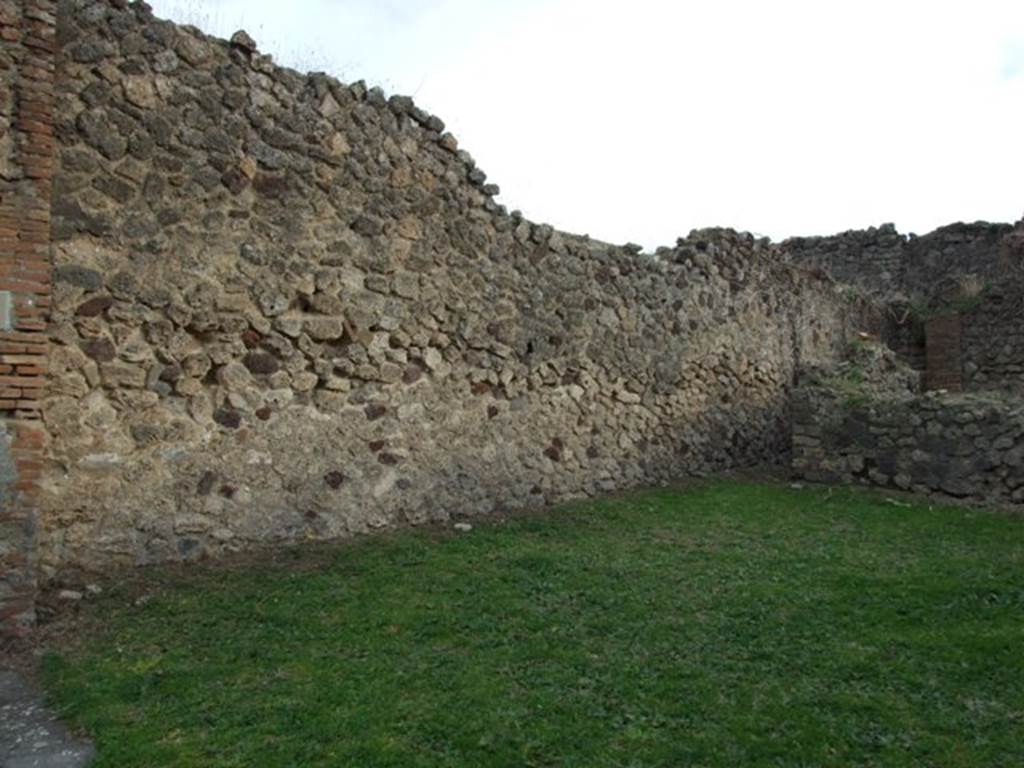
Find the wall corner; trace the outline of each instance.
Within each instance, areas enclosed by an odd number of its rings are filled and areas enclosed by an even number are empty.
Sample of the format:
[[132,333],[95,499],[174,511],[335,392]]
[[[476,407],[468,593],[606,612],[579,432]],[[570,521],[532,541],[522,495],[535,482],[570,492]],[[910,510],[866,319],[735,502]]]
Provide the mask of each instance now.
[[0,0],[0,273],[0,302],[3,310],[0,325],[0,635],[20,635],[30,630],[35,618],[35,541],[38,518],[38,485],[45,455],[46,435],[41,419],[48,358],[47,329],[51,291],[50,208],[56,157],[54,114],[56,3],[52,0]]

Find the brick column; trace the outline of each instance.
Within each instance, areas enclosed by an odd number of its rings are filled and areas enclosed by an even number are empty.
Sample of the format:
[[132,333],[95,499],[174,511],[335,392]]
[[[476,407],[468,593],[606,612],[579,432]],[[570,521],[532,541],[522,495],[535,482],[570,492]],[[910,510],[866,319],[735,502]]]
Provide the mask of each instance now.
[[945,389],[951,391],[962,391],[961,318],[957,313],[928,319],[925,325],[926,357],[925,386],[927,390]]
[[50,303],[50,217],[51,183],[56,162],[53,123],[56,6],[54,0],[0,0],[0,213],[0,634],[24,634],[34,621],[35,570],[34,547],[37,518],[37,485],[42,469],[46,439],[40,416],[47,361],[46,327]]

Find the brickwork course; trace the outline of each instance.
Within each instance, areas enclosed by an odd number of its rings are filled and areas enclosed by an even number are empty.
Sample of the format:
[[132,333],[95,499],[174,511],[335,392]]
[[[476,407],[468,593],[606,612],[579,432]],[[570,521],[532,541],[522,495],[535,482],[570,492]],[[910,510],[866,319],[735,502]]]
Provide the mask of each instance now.
[[37,495],[45,454],[45,434],[40,418],[47,368],[47,319],[51,302],[50,257],[50,206],[56,144],[53,115],[55,68],[55,4],[47,0],[0,1],[0,55],[5,72],[0,91],[0,290],[4,296],[4,317],[0,318],[0,485],[0,531],[6,541],[0,542],[0,625],[15,633],[25,632],[34,619],[33,598],[36,582],[34,544],[38,520]]
[[925,324],[927,388],[935,390],[940,389],[956,392],[962,391],[963,386],[961,344],[961,317],[956,314],[929,318]]

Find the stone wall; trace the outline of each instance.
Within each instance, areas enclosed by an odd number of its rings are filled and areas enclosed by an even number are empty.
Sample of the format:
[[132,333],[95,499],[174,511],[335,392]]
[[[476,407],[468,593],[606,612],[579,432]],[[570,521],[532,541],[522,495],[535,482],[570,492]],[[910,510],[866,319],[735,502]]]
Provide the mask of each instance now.
[[965,277],[977,287],[997,285],[1011,276],[1020,277],[1024,268],[1024,251],[1020,248],[1024,225],[1023,220],[1019,225],[983,223],[948,225],[924,236],[908,238],[902,280],[902,290],[908,296],[920,301],[937,301],[961,295]]
[[825,388],[810,386],[799,389],[794,409],[793,468],[796,477],[816,482],[859,483],[1001,504],[1024,505],[1024,406],[1019,399],[1002,396],[975,394],[874,397],[867,399],[852,398]]
[[[275,543],[334,538],[387,527],[543,504],[771,460],[790,451],[793,386],[799,369],[834,366],[855,331],[882,332],[878,313],[856,294],[909,295],[926,271],[973,265],[985,284],[1024,263],[1021,228],[958,226],[908,240],[890,228],[775,244],[728,230],[699,230],[652,255],[535,225],[496,203],[497,189],[439,120],[406,98],[277,67],[246,34],[224,42],[155,18],[143,2],[50,0],[0,0],[3,75],[0,81],[0,306],[9,305],[12,326],[0,335],[0,614],[4,630],[28,626],[34,583],[75,567],[91,570],[196,557]],[[955,455],[952,475],[930,459],[880,459],[827,408],[814,427],[802,397],[796,455],[812,478],[859,477],[921,488],[958,486],[975,456]],[[1014,291],[1004,287],[961,317],[963,374],[969,385],[1005,387],[1019,376],[1021,330]],[[981,415],[936,422],[1003,451],[1007,439]],[[984,469],[1014,501],[1012,440],[1008,459]],[[907,326],[887,335],[925,355],[922,336]],[[838,287],[824,271],[862,287],[859,292]],[[998,331],[1002,352],[987,347]]]
[[982,301],[962,314],[962,354],[965,385],[968,390],[1006,390],[1024,394],[1024,280],[1003,280],[986,291]]
[[914,370],[925,372],[927,361],[925,323],[917,313],[916,308],[905,302],[883,304],[880,338],[892,349]]
[[[1024,286],[1024,220],[1016,225],[979,223],[950,225],[923,236],[902,236],[890,225],[828,237],[794,238],[780,244],[785,257],[796,264],[822,269],[860,294],[888,306],[888,320],[881,335],[911,366],[926,371],[929,359],[941,359],[941,369],[929,370],[926,380],[935,388],[998,389],[1021,389],[1024,385],[1024,345],[1021,341]],[[959,315],[954,336],[937,332],[953,326],[935,318]],[[935,332],[929,337],[927,326]]]
[[492,199],[498,190],[438,120],[402,97],[276,67],[242,34],[229,43],[153,18],[145,5],[63,0],[59,14],[58,109],[59,170],[53,197],[55,278],[50,389],[44,417],[52,437],[43,485],[39,552],[44,578],[71,566],[96,569],[193,557],[267,543],[336,537],[393,525],[530,506],[772,459],[788,449],[790,390],[799,364],[831,361],[857,323],[857,306],[841,299],[833,282],[785,264],[772,245],[726,230],[699,231],[655,257],[555,231],[508,213]]
[[965,278],[972,278],[980,285],[996,285],[1012,276],[1019,278],[1024,272],[1024,220],[1019,225],[979,223],[947,225],[923,236],[899,234],[892,224],[829,236],[790,238],[779,245],[787,259],[802,266],[821,268],[841,282],[855,287],[865,293],[888,301],[898,298],[923,306],[958,296]]
[[865,230],[854,230],[831,236],[789,238],[779,245],[785,257],[794,263],[805,267],[822,269],[840,282],[852,286],[869,295],[887,296],[901,290],[903,283],[906,263],[907,237],[899,233],[891,223]]

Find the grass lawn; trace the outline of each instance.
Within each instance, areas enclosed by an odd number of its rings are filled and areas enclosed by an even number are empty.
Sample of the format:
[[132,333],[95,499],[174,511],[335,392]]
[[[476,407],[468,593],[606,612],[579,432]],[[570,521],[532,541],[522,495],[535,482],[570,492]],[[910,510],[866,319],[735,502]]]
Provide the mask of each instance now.
[[116,586],[85,608],[84,637],[45,658],[43,677],[58,711],[96,738],[100,768],[115,766],[574,766],[580,768],[620,766],[1024,766],[1024,518],[959,508],[896,505],[881,495],[720,481],[693,488],[655,491],[566,507],[547,515],[481,524],[465,535],[413,530],[338,546],[313,569],[300,551],[291,565],[152,571],[153,597],[137,606]]

